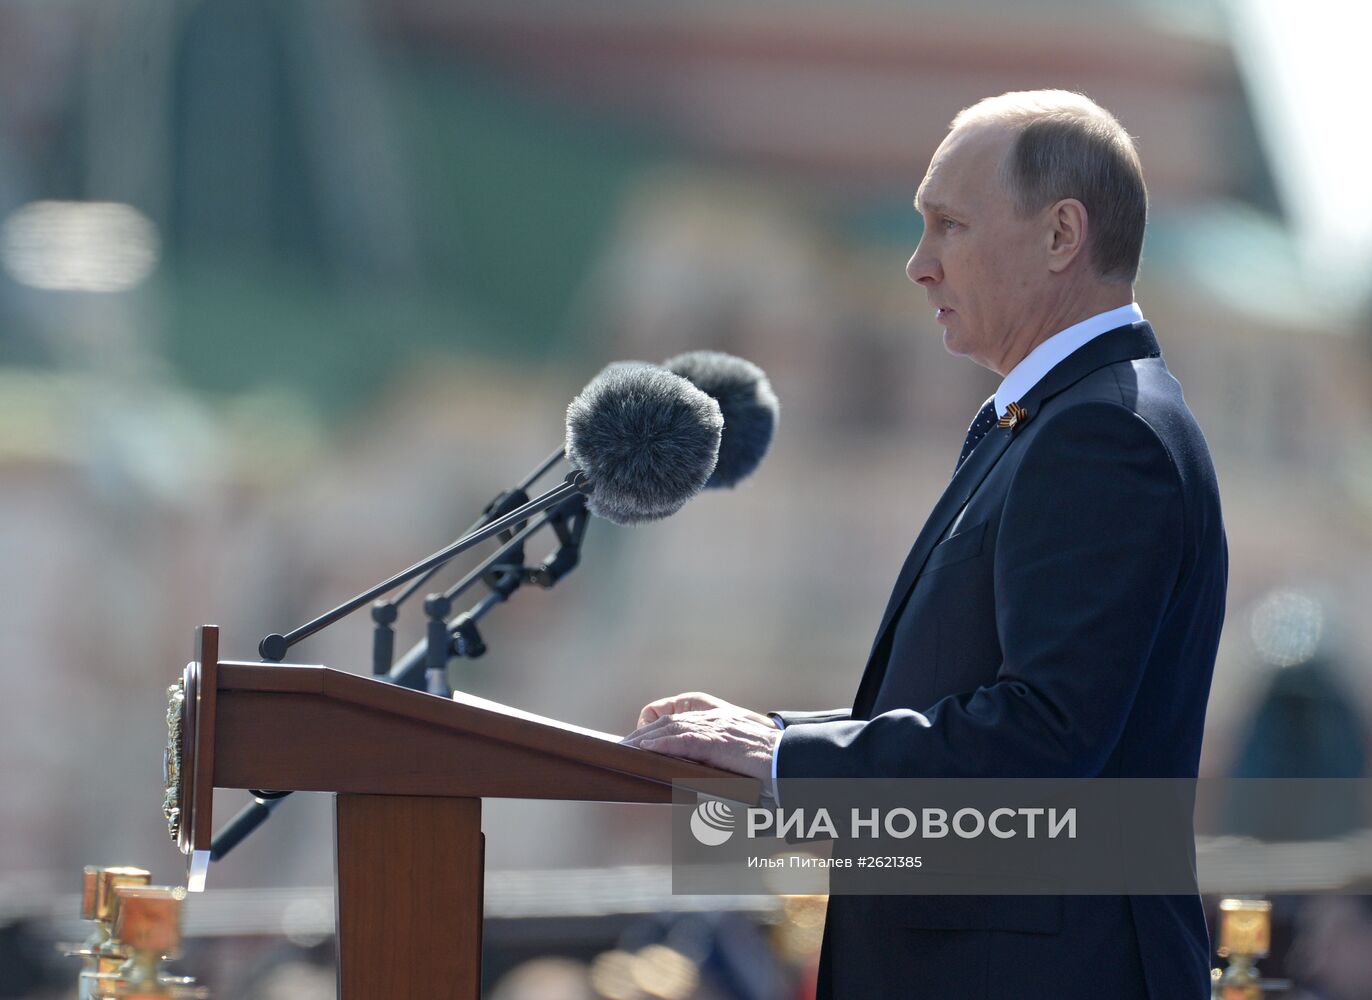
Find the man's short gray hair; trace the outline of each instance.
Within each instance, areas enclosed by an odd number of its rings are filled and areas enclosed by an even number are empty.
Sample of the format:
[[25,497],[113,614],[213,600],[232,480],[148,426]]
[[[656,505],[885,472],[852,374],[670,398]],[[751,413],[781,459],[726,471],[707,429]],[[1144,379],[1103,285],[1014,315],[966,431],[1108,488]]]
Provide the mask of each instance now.
[[985,122],[1004,123],[1017,133],[1004,165],[1006,183],[1020,212],[1027,215],[1066,197],[1082,201],[1088,217],[1088,251],[1096,272],[1105,279],[1132,283],[1137,276],[1147,215],[1147,195],[1134,142],[1115,117],[1084,95],[1060,89],[1008,93],[985,99],[957,114],[950,128]]

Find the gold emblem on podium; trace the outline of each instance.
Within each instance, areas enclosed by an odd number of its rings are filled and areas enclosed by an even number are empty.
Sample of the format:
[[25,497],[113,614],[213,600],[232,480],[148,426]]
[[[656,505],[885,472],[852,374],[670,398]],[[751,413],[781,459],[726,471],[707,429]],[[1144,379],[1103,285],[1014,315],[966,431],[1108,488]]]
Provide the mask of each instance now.
[[171,839],[175,842],[179,842],[182,820],[182,772],[183,718],[185,710],[185,691],[183,681],[168,686],[168,705],[166,719],[168,734],[163,760],[164,794],[163,810]]

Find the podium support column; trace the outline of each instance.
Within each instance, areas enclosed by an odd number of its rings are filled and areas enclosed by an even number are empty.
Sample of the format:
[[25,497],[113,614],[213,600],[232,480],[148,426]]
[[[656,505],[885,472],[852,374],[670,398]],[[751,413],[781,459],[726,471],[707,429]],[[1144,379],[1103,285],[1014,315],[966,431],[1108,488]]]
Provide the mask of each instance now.
[[480,828],[481,802],[477,798],[336,794],[336,859],[338,978],[340,1000],[375,1000],[382,997],[421,997],[448,1000],[479,1000],[483,901],[484,843]]

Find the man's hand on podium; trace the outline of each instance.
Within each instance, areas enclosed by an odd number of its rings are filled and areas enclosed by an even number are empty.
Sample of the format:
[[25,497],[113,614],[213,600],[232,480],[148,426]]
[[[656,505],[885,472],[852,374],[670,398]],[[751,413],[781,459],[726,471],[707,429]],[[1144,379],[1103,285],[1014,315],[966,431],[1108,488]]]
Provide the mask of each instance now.
[[773,752],[782,732],[771,718],[702,692],[689,692],[652,702],[641,710],[637,729],[622,740],[623,744],[704,763],[721,769],[756,778],[766,783],[770,781]]

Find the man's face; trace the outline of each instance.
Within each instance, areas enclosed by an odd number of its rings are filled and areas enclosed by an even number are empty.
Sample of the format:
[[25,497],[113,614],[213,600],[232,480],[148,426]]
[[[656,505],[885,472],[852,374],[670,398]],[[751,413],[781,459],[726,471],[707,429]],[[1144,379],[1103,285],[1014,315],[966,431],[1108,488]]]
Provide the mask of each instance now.
[[1046,229],[1037,214],[1022,219],[1001,179],[1000,168],[1013,136],[1003,124],[981,123],[964,126],[950,133],[937,150],[915,200],[924,221],[924,233],[906,269],[910,279],[923,286],[944,330],[945,347],[1003,375],[1017,362],[1016,345],[1033,326],[1044,297]]

